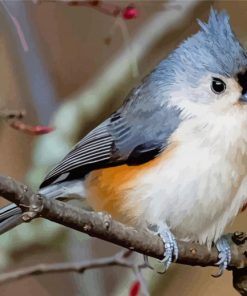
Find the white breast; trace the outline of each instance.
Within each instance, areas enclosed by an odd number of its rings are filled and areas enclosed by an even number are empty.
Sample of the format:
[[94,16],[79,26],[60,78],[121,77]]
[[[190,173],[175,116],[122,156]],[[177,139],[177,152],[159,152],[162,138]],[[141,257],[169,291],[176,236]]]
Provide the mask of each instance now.
[[246,200],[247,184],[247,118],[237,108],[233,113],[224,116],[202,119],[192,119],[182,124],[173,136],[172,141],[176,143],[177,147],[169,159],[160,163],[139,177],[135,191],[129,192],[130,197],[129,202],[133,199],[139,198],[142,205],[142,218],[152,223],[165,222],[178,238],[188,240],[197,240],[201,243],[211,243],[219,238],[224,230],[225,226],[232,220]]

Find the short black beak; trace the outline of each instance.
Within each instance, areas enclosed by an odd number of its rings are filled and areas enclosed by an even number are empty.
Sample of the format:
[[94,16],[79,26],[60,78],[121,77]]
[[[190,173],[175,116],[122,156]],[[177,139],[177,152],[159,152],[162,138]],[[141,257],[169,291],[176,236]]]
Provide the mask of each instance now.
[[242,94],[239,100],[241,101],[239,102],[247,103],[247,93],[243,94]]

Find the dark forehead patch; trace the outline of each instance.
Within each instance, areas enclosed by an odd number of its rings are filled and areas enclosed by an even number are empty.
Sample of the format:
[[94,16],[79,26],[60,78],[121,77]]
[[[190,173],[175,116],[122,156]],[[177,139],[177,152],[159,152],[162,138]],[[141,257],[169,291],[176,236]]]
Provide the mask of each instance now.
[[247,67],[245,70],[240,72],[237,76],[238,82],[242,88],[242,94],[245,94],[247,91]]

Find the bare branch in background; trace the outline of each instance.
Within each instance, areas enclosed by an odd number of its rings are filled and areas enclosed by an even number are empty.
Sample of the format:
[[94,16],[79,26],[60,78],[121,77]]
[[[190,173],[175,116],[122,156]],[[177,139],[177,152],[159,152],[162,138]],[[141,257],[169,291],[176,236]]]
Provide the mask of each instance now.
[[[85,6],[94,8],[99,11],[105,14],[115,17],[120,17],[125,20],[129,20],[133,19],[137,17],[139,13],[136,7],[132,4],[126,6],[122,8],[118,5],[106,3],[104,1],[98,0],[79,1],[67,0],[62,1],[60,0],[32,0],[33,4],[38,4],[48,2],[55,2],[64,3],[71,6]],[[23,49],[25,52],[29,52],[29,46],[19,21],[12,13],[8,7],[7,0],[1,1],[2,6],[11,20],[14,26]]]
[[70,6],[79,6],[90,7],[95,9],[102,13],[110,16],[115,17],[121,16],[123,19],[128,20],[133,19],[137,17],[139,13],[137,8],[132,4],[128,4],[127,6],[121,7],[119,5],[115,4],[108,3],[107,1],[97,0],[87,0],[83,1],[79,0],[80,1],[74,0],[66,0],[62,1],[58,0],[33,0],[34,5],[35,4],[39,4],[47,2],[58,2],[61,4],[62,2]]
[[[118,266],[132,269],[135,275],[137,270],[139,270],[148,267],[144,264],[139,264],[135,263],[129,258],[132,252],[128,250],[120,252],[113,256],[103,258],[93,259],[87,261],[77,262],[60,263],[46,264],[40,264],[29,267],[23,268],[13,271],[0,274],[0,284],[19,279],[29,276],[34,275],[38,275],[50,273],[75,272],[82,273],[88,270],[98,268],[109,267],[114,266]],[[137,274],[137,279],[139,279]]]
[[0,110],[0,118],[3,119],[10,120],[14,119],[15,120],[19,120],[23,119],[26,114],[27,113],[23,110]]
[[[160,237],[144,229],[137,230],[114,220],[107,214],[87,211],[56,200],[47,199],[43,196],[33,193],[31,189],[9,177],[0,176],[0,195],[10,201],[15,203],[23,209],[23,221],[30,221],[34,218],[41,217],[63,225],[87,234],[113,243],[126,248],[158,259],[162,259],[165,249],[163,242]],[[214,266],[218,259],[218,253],[215,247],[210,250],[205,246],[193,243],[178,241],[179,254],[177,263],[190,265],[209,266]],[[232,270],[247,268],[247,245],[246,236],[241,233],[237,233],[231,243],[231,253],[232,257],[230,267]],[[240,286],[239,282],[243,277],[237,277],[235,271],[235,287]]]
[[29,51],[29,47],[22,29],[20,24],[18,20],[11,12],[8,7],[6,0],[2,0],[1,2],[2,6],[5,10],[7,14],[11,20],[15,28],[21,44],[24,51],[27,52]]
[[32,126],[28,124],[22,122],[22,120],[26,114],[25,111],[7,110],[2,110],[4,111],[0,111],[0,119],[2,119],[6,121],[10,127],[11,127],[19,131],[32,135],[41,135],[49,133],[55,130],[51,127],[45,126]]

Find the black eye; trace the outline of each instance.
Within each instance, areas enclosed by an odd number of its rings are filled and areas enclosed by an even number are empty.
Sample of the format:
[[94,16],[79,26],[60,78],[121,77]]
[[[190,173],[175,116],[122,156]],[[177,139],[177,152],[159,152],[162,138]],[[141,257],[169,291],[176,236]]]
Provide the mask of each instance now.
[[212,81],[211,86],[212,91],[217,94],[220,94],[224,92],[226,88],[226,85],[221,79],[213,77]]

